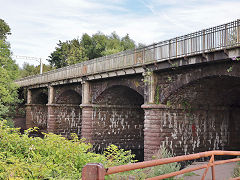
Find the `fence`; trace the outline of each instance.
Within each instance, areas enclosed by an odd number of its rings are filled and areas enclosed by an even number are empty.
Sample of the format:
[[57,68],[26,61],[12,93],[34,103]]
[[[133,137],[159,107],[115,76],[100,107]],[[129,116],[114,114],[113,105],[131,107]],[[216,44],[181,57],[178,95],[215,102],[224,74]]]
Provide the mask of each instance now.
[[229,160],[214,161],[214,156],[219,155],[225,155],[240,156],[240,151],[206,151],[208,152],[204,152],[193,154],[174,157],[156,160],[141,162],[137,163],[118,166],[112,167],[106,169],[100,164],[88,164],[83,168],[82,175],[82,180],[104,180],[104,177],[107,175],[138,169],[140,169],[160,165],[177,162],[191,160],[211,156],[211,157],[208,164],[206,164],[199,166],[191,168],[183,169],[179,171],[151,178],[148,178],[148,180],[158,180],[167,178],[179,175],[197,170],[206,168],[201,179],[204,180],[208,170],[211,166],[212,174],[212,179],[215,180],[215,168],[214,170],[215,165],[218,165],[233,162],[240,161],[240,158],[228,159]]
[[42,75],[31,76],[15,81],[21,86],[25,86],[37,84],[45,83],[67,79],[75,78],[95,74],[129,68],[136,67],[149,64],[163,61],[168,60],[173,58],[177,58],[215,51],[223,49],[235,47],[240,45],[240,19],[229,23],[206,29],[196,32],[164,41],[141,48],[137,49],[124,51],[119,53],[94,59],[73,65],[43,73]]

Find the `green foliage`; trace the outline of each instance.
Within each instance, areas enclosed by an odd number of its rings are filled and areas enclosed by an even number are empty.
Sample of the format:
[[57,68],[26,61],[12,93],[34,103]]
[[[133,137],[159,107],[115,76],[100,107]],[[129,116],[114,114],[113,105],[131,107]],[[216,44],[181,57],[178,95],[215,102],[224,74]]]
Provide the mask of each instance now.
[[230,66],[227,70],[227,72],[232,72],[232,66]]
[[[152,177],[161,175],[177,171],[181,170],[180,169],[180,164],[179,164],[175,162],[175,163],[166,164],[152,167],[150,169],[149,174],[148,176]],[[161,147],[157,153],[153,156],[153,159],[156,159],[169,158],[174,156],[173,153],[172,153],[165,148],[166,147]],[[167,178],[170,179],[175,179],[173,178]]]
[[4,40],[8,37],[6,36],[11,34],[10,30],[11,32],[11,30],[7,23],[2,19],[0,19],[0,40]]
[[108,161],[107,167],[116,166],[125,164],[129,163],[133,163],[137,161],[138,160],[133,160],[135,157],[135,155],[130,153],[132,152],[130,151],[124,151],[123,149],[119,149],[117,146],[112,144],[113,145],[108,146],[104,152],[104,154]]
[[[40,65],[37,66],[31,65],[30,64],[25,62],[23,65],[23,67],[19,69],[20,75],[21,78],[29,76],[35,75],[40,73]],[[50,65],[47,65],[43,64],[43,72],[45,72],[49,71],[53,69]]]
[[72,134],[72,140],[68,140],[61,136],[50,133],[48,134],[44,134],[44,139],[37,137],[33,138],[29,137],[29,133],[38,129],[36,128],[28,129],[24,134],[20,134],[18,128],[10,128],[1,120],[0,125],[0,179],[18,178],[31,179],[80,179],[82,168],[88,163],[102,163],[106,167],[120,165],[127,163],[136,162],[131,158],[135,157],[130,152],[119,149],[113,145],[109,146],[104,154],[96,154],[91,151],[92,145],[88,143],[85,143],[83,139],[79,139],[76,135]]
[[6,36],[10,33],[10,29],[8,25],[1,19],[0,20],[0,120],[9,116],[9,112],[12,113],[14,108],[14,105],[19,102],[17,92],[17,87],[13,82],[18,76],[18,67],[14,61],[11,58],[10,44],[6,41]]
[[240,165],[239,161],[237,165],[234,169],[233,174],[233,178],[235,178],[240,177]]
[[[126,164],[133,163],[137,162],[137,160],[133,160],[135,156],[134,154],[131,154],[131,151],[124,151],[123,149],[119,149],[116,145],[109,145],[104,152],[104,155],[108,161],[107,162],[105,165],[105,167],[117,166]],[[138,169],[138,170],[124,172],[106,176],[105,180],[106,179],[128,179],[131,177],[133,177],[135,179],[145,179],[145,174],[142,169]]]
[[72,39],[74,40],[63,42],[59,41],[55,50],[49,57],[48,61],[49,61],[51,66],[53,66],[57,68],[60,68],[69,65],[84,61],[88,59],[86,55],[85,49],[80,45],[80,41],[77,39]]
[[121,38],[114,32],[109,36],[103,34],[103,33],[99,32],[90,36],[86,33],[85,32],[80,39],[74,39],[69,41],[63,42],[59,41],[56,48],[54,52],[51,53],[48,60],[53,67],[59,68],[92,59],[115,53],[117,53],[124,50],[136,48],[134,41],[130,38],[128,34],[122,38]]

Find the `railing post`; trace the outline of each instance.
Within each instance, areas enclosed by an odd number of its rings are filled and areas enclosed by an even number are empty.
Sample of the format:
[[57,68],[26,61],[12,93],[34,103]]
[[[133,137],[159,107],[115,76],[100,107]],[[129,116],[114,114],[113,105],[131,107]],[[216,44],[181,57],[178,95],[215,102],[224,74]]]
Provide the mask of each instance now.
[[202,33],[203,37],[202,44],[202,52],[205,52],[205,30],[203,30]]
[[157,53],[156,49],[155,45],[156,45],[154,42],[153,47],[153,60],[156,61],[157,60],[156,56],[157,58],[156,51]]
[[176,39],[176,59],[177,57],[177,51],[178,47],[177,44],[178,46],[177,41],[177,36]]
[[227,46],[228,36],[227,27],[227,23],[225,26],[225,48]]
[[142,57],[142,64],[146,63],[145,62],[145,50],[146,52],[145,48],[143,48]]
[[171,56],[171,40],[169,40],[169,60]]
[[214,159],[214,153],[212,156],[213,158],[213,162],[212,160],[213,166],[211,167],[212,173],[212,180],[215,180],[215,172]]
[[214,155],[212,155],[206,168],[201,179],[202,180],[204,180],[209,168],[214,160]]
[[240,24],[240,19],[238,19],[237,22],[237,43],[239,43],[240,41],[239,33],[240,27],[239,28]]
[[100,163],[91,163],[84,166],[84,167],[82,171],[82,180],[104,180],[104,177],[106,172],[102,164]]

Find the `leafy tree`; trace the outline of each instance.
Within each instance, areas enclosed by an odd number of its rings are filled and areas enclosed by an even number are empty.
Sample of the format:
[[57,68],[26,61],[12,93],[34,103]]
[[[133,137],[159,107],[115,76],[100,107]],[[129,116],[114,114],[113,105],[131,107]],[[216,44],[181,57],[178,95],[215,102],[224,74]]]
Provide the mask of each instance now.
[[[39,74],[40,70],[40,65],[37,66],[31,65],[30,64],[25,62],[23,65],[23,67],[19,69],[20,73],[20,76],[21,78],[34,75]],[[45,72],[49,71],[53,69],[50,65],[47,65],[43,64],[43,72]]]
[[88,59],[86,55],[86,52],[84,48],[80,45],[80,41],[77,39],[72,39],[74,40],[63,42],[59,41],[55,50],[49,57],[48,61],[49,61],[51,66],[53,66],[57,68],[60,68],[69,65],[84,61]]
[[130,38],[128,33],[127,35],[122,38],[121,41],[121,45],[123,46],[124,50],[130,49],[134,49],[135,48],[135,44],[133,40],[131,39]]
[[24,62],[23,66],[24,67],[20,68],[20,77],[23,77],[21,78],[28,76],[34,75],[39,73],[39,70],[37,73],[35,66],[34,65],[30,65],[29,63]]
[[10,35],[10,29],[8,25],[2,20],[0,18],[0,119],[5,118],[6,118],[10,115],[8,114],[13,112],[14,106],[12,106],[18,102],[19,102],[18,97],[17,91],[17,87],[13,81],[18,77],[18,67],[15,62],[11,58],[10,44],[6,41],[6,38],[9,33]]
[[128,34],[122,38],[119,37],[116,33],[116,32],[111,33],[111,35],[107,36],[100,32],[97,33],[90,36],[86,33],[82,35],[81,39],[74,39],[70,41],[63,42],[59,41],[55,50],[50,56],[48,60],[52,66],[58,68],[77,63],[96,58],[103,56],[112,54],[129,49],[132,49],[136,47],[134,41],[130,38]]
[[10,30],[11,31],[9,26],[8,25],[4,20],[0,19],[0,39],[2,40],[4,40],[8,37],[6,36],[11,34]]

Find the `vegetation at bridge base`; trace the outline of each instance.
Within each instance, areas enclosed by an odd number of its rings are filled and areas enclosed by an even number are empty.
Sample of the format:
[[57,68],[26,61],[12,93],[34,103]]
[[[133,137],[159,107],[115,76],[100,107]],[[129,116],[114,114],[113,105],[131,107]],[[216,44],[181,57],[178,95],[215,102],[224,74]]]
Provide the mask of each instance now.
[[[21,134],[18,128],[11,128],[7,126],[5,121],[0,121],[0,179],[17,179],[15,178],[24,179],[81,179],[81,172],[83,167],[88,163],[102,163],[105,168],[137,162],[134,159],[134,155],[129,151],[125,151],[114,145],[107,147],[103,154],[97,154],[92,151],[93,146],[89,143],[85,143],[83,139],[79,139],[76,135],[72,134],[72,140],[68,140],[62,136],[49,133],[50,134],[44,133],[44,138],[36,137],[29,137],[30,134],[38,129],[36,128],[27,129],[24,134]],[[178,165],[174,164],[164,166],[140,170],[138,170],[106,176],[106,179],[121,179],[133,177],[136,179],[143,179],[161,174],[178,170]],[[161,157],[168,157],[172,155],[165,152],[168,151],[161,151],[162,153]]]
[[[155,177],[177,171],[181,170],[180,169],[180,164],[176,162],[174,163],[166,164],[152,167],[148,168],[135,170],[121,173],[113,174],[106,177],[106,179],[121,179],[125,180],[126,179],[143,180],[147,178]],[[174,156],[174,154],[169,151],[166,147],[162,146],[154,155],[152,158],[155,159],[169,158]],[[176,178],[174,177],[170,177],[172,178],[167,178],[168,180],[172,180]]]
[[78,139],[76,135],[72,135],[72,140],[68,140],[61,136],[49,133],[50,134],[44,134],[44,138],[36,137],[35,138],[29,137],[29,133],[38,130],[35,128],[29,129],[22,135],[17,128],[11,128],[6,125],[4,121],[0,121],[0,179],[18,178],[29,179],[80,179],[83,166],[89,163],[102,163],[106,167],[120,165],[133,162],[134,155],[127,151],[122,150],[113,145],[109,146],[104,154],[97,154],[91,151],[92,145],[83,141],[82,139]]
[[10,44],[6,41],[7,37],[7,35],[11,34],[10,29],[8,25],[4,20],[0,19],[0,121],[4,118],[9,120],[8,122],[11,123],[9,118],[14,111],[14,105],[15,105],[20,101],[18,100],[17,87],[13,82],[18,76],[18,67],[15,62],[15,61],[11,59],[11,57]]
[[235,178],[240,177],[240,162],[238,162],[237,167],[236,166],[233,172],[233,177]]

